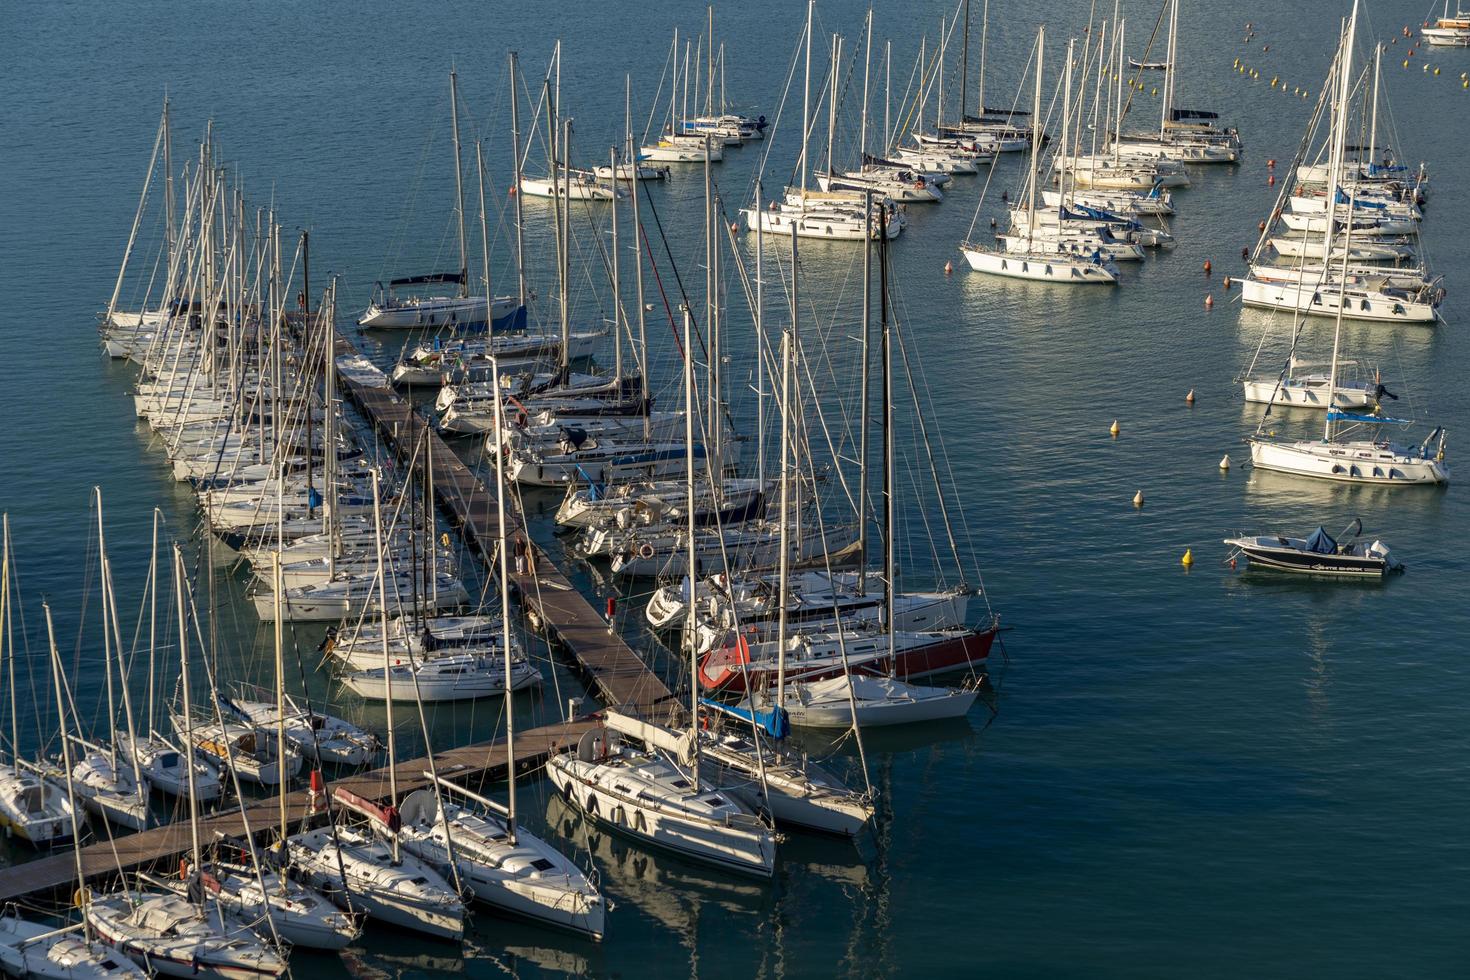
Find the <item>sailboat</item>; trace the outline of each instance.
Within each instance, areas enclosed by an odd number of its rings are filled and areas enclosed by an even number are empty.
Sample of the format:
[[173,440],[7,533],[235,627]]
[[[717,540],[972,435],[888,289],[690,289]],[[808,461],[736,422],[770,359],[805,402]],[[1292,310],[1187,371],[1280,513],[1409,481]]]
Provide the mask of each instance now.
[[[604,711],[600,727],[584,733],[574,752],[555,754],[547,762],[548,776],[567,800],[591,818],[645,842],[672,849],[690,858],[731,870],[768,877],[774,873],[775,841],[772,831],[747,805],[702,783],[698,732],[699,701],[697,684],[692,683],[687,729],[680,732],[612,710]],[[686,496],[692,505],[695,467],[692,449],[694,438],[692,317],[687,305],[683,309],[683,348],[687,455]]]
[[[698,126],[690,125],[688,112],[690,56],[686,39],[686,50],[682,60],[679,51],[679,33],[676,26],[670,51],[670,59],[673,69],[670,86],[669,113],[658,138],[652,142],[645,142],[638,151],[638,159],[659,163],[697,163],[722,161],[726,142],[723,131],[717,133],[711,125]],[[681,77],[683,108],[680,107]]]
[[[358,326],[369,329],[412,329],[445,327],[469,330],[513,324],[522,306],[513,296],[489,297],[471,293],[467,277],[467,259],[458,110],[457,73],[451,69],[450,84],[460,263],[459,271],[452,273],[434,273],[393,279],[385,286],[380,282],[375,284],[370,302],[358,320]],[[424,295],[417,291],[421,286],[454,285],[458,290],[451,296]],[[411,290],[406,295],[399,290]]]
[[800,186],[787,188],[783,199],[763,203],[760,180],[756,180],[756,195],[753,204],[740,210],[742,225],[751,232],[838,241],[865,241],[875,236],[897,237],[905,227],[905,219],[897,204],[867,188],[860,190],[809,190],[811,110],[811,57],[815,0],[808,0],[806,24],[802,39],[805,53],[802,124],[802,147],[797,167],[800,178]]
[[1420,31],[1421,38],[1432,46],[1463,47],[1470,47],[1470,12],[1457,6],[1457,12],[1451,17],[1448,8],[1448,0],[1445,0],[1442,14],[1431,26],[1427,21]]
[[[1278,437],[1264,430],[1271,416],[1269,405],[1255,434],[1249,440],[1253,465],[1261,468],[1322,479],[1387,486],[1437,485],[1449,481],[1449,471],[1444,459],[1445,429],[1437,428],[1417,447],[1401,445],[1377,436],[1365,439],[1343,439],[1339,426],[1376,426],[1407,423],[1377,414],[1361,414],[1349,411],[1330,399],[1321,440],[1295,440]],[[1345,121],[1334,128],[1331,158],[1335,177],[1344,155],[1346,107],[1351,90],[1352,48],[1356,34],[1357,10],[1356,1],[1333,69],[1337,74],[1338,116]],[[1331,363],[1327,381],[1328,391],[1337,391],[1342,327],[1347,290],[1345,277],[1335,283],[1338,301]],[[1348,227],[1345,240],[1351,244],[1352,230]]]
[[[98,940],[85,917],[79,925],[54,928],[23,919],[15,909],[7,909],[0,917],[0,968],[12,976],[48,980],[100,980],[107,977],[122,980],[141,980],[146,974],[134,967],[119,949]],[[63,695],[59,657],[55,645],[50,609],[48,604],[45,609],[53,684],[57,693],[63,739],[62,762],[69,806],[70,838],[75,842],[80,840],[75,792],[70,780],[71,762],[70,748],[66,741],[66,699]],[[85,889],[86,883],[79,847],[74,842],[72,850],[78,888]],[[4,599],[9,599],[7,578]],[[8,631],[9,622],[0,617]]]
[[73,840],[74,813],[66,792],[41,777],[33,763],[28,763],[19,756],[19,696],[16,679],[13,619],[15,596],[8,516],[0,517],[3,522],[3,553],[0,557],[0,629],[4,630],[5,667],[10,709],[10,759],[0,758],[0,829],[38,847],[61,845]]
[[[84,890],[82,898],[87,925],[137,963],[163,975],[186,977],[206,977],[227,980],[282,976],[288,970],[284,957],[273,947],[256,939],[243,923],[227,922],[223,916],[207,914],[209,883],[200,871],[202,851],[198,822],[198,799],[188,792],[191,867],[195,870],[186,896],[141,876],[122,892],[95,896]],[[191,716],[188,647],[187,589],[181,549],[175,544],[173,563],[178,616],[181,673],[180,682],[185,745],[193,740],[188,721]],[[53,639],[52,655],[56,671],[61,670]]]
[[[330,821],[327,826],[293,835],[286,841],[284,855],[297,876],[339,904],[382,921],[438,938],[458,941],[463,936],[465,909],[457,891],[427,863],[403,851],[397,834],[402,819],[396,805],[398,797],[398,772],[393,717],[393,697],[386,697],[389,792],[387,805],[380,805],[338,786],[331,795],[339,807],[365,817],[371,827],[364,829]],[[386,602],[378,606],[383,628],[383,671],[388,671]],[[378,539],[378,589],[386,590],[381,530]],[[374,518],[381,529],[378,477],[373,480]]]
[[[1119,273],[1111,261],[1104,260],[1097,248],[1072,253],[1042,246],[1037,237],[1036,203],[1041,152],[1040,129],[1035,126],[1032,131],[1032,151],[1030,155],[1025,216],[1020,232],[1006,237],[1001,247],[968,241],[961,244],[960,250],[973,270],[999,276],[1063,284],[1118,284]],[[1035,48],[1035,86],[1033,100],[1033,117],[1040,119],[1045,35],[1045,26],[1039,28]]]
[[1221,128],[1218,124],[1218,112],[1178,108],[1176,104],[1176,86],[1178,70],[1178,44],[1179,0],[1165,0],[1168,4],[1168,25],[1165,60],[1161,63],[1141,63],[1130,58],[1130,62],[1137,70],[1162,70],[1164,74],[1162,86],[1161,115],[1158,132],[1121,134],[1115,136],[1115,151],[1125,156],[1163,159],[1192,164],[1222,164],[1239,162],[1242,146],[1238,131],[1233,128]]

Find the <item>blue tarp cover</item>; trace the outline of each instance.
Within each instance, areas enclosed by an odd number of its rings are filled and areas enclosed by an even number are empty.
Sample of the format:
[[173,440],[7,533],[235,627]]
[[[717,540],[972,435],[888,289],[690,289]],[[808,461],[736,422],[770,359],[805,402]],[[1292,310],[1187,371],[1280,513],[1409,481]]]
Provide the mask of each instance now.
[[1335,554],[1337,545],[1335,540],[1327,533],[1323,527],[1319,526],[1309,537],[1305,543],[1307,551],[1320,554]]

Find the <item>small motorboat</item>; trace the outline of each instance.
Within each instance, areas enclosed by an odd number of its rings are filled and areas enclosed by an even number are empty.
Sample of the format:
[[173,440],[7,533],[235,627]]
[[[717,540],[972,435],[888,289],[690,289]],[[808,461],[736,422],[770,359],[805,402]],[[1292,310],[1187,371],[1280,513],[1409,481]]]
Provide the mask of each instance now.
[[1386,573],[1402,571],[1404,566],[1390,555],[1388,547],[1378,540],[1366,543],[1356,540],[1362,532],[1361,519],[1355,519],[1336,540],[1320,526],[1305,539],[1271,535],[1225,539],[1225,543],[1237,549],[1230,557],[1244,556],[1250,564],[1267,569],[1322,575],[1382,578]]

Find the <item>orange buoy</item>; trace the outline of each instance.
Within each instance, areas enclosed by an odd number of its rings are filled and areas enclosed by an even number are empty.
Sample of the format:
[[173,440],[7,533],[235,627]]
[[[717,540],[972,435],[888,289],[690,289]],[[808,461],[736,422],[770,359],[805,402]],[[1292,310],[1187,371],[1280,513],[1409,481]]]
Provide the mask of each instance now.
[[953,270],[952,262],[946,261],[944,268],[944,273],[948,275],[952,274]]
[[1232,281],[1231,277],[1227,276],[1223,279],[1223,289],[1227,290],[1231,289]]
[[1276,159],[1272,158],[1268,159],[1267,164],[1268,168],[1274,169],[1276,165]]
[[1266,222],[1263,220],[1258,223],[1258,231],[1264,232],[1267,226]]
[[1203,270],[1206,275],[1210,274],[1212,270],[1212,263],[1208,260],[1206,260],[1203,265]]
[[1187,404],[1192,405],[1195,403],[1195,394],[1193,389],[1190,389],[1187,394],[1185,399]]
[[1274,173],[1268,177],[1268,186],[1274,186],[1276,179]]
[[1207,309],[1212,309],[1214,302],[1212,294],[1207,294],[1205,298],[1204,304]]

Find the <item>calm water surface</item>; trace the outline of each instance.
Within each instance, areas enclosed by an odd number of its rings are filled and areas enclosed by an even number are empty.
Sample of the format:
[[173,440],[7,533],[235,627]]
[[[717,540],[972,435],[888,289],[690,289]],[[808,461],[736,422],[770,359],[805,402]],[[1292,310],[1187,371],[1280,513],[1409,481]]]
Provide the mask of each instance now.
[[[343,960],[299,958],[300,969],[361,975],[619,975],[1462,976],[1470,965],[1470,851],[1465,842],[1470,585],[1462,543],[1470,523],[1464,488],[1396,493],[1309,483],[1215,464],[1255,426],[1234,382],[1270,321],[1220,289],[1274,198],[1265,161],[1291,158],[1311,103],[1268,87],[1272,75],[1317,93],[1343,5],[1293,0],[1226,7],[1185,4],[1180,104],[1223,109],[1248,141],[1242,166],[1196,171],[1172,224],[1180,246],[1125,274],[1123,289],[1066,293],[942,271],[971,226],[985,177],[956,179],[943,206],[911,209],[909,230],[892,248],[903,335],[922,400],[900,405],[902,520],[910,582],[933,575],[930,540],[939,534],[913,418],[922,415],[951,468],[964,554],[976,554],[991,601],[1009,626],[994,708],[954,728],[868,737],[871,776],[883,799],[880,831],[859,845],[794,837],[772,885],[730,879],[586,830],[537,784],[524,795],[535,822],[591,856],[616,907],[601,947],[478,915],[464,950],[380,934]],[[107,303],[165,90],[173,97],[180,159],[211,119],[256,203],[275,198],[289,227],[311,228],[316,276],[337,273],[347,305],[363,306],[373,279],[454,264],[446,69],[458,66],[470,132],[486,138],[497,280],[509,261],[507,48],[516,47],[534,87],[558,32],[564,41],[563,101],[582,162],[601,161],[622,129],[622,76],[631,71],[641,132],[674,24],[697,34],[702,8],[660,1],[547,10],[512,4],[32,4],[6,10],[0,153],[0,414],[0,503],[10,514],[30,626],[49,595],[82,698],[97,699],[96,595],[88,606],[90,486],[101,484],[124,609],[141,597],[153,506],[179,535],[194,529],[192,497],[173,483],[130,413],[131,370],[99,355],[92,316]],[[1435,174],[1424,244],[1451,291],[1439,329],[1350,325],[1343,346],[1406,395],[1396,408],[1451,427],[1451,464],[1470,425],[1461,293],[1470,281],[1466,157],[1469,54],[1420,51],[1406,70],[1400,38],[1384,62],[1396,146]],[[1336,530],[1358,515],[1410,568],[1382,586],[1246,579],[1222,566],[1221,537],[1238,530]],[[819,389],[839,442],[852,439],[856,251],[803,245],[803,321]],[[718,11],[732,102],[775,118],[801,22],[802,5],[755,0]],[[698,172],[651,191],[691,295],[702,293]],[[996,0],[987,102],[1015,92],[1038,9]],[[925,1],[879,7],[877,36],[894,38],[893,87],[902,94],[922,31],[935,32],[948,4]],[[231,678],[262,679],[254,615],[233,604],[239,577],[221,579],[221,657]],[[715,176],[729,212],[747,202],[764,144],[730,150]],[[793,173],[800,76],[766,164],[768,194]],[[1070,0],[1049,6],[1050,66],[1087,22],[1088,4]],[[432,725],[444,737],[493,732],[499,705],[439,712]],[[528,201],[534,289],[552,295],[543,206]],[[650,356],[665,404],[677,399],[666,321],[653,320]],[[1375,2],[1365,36],[1389,41],[1424,4]],[[860,4],[822,3],[817,37],[861,35]],[[749,383],[749,316],[733,312],[731,388]],[[982,230],[1017,185],[1018,160],[999,166],[979,217]],[[595,322],[610,307],[584,272],[573,295],[578,322]],[[548,718],[578,685],[563,671],[526,708]],[[1158,9],[1130,2],[1130,38],[1147,35]],[[852,746],[807,745],[856,776]],[[596,237],[583,220],[574,264],[586,268]],[[839,152],[852,153],[857,108],[848,100]],[[1331,326],[1313,326],[1307,340],[1326,352]],[[52,722],[25,716],[23,743]],[[307,671],[318,632],[298,636]],[[1236,57],[1262,73],[1254,83],[1232,70]]]

